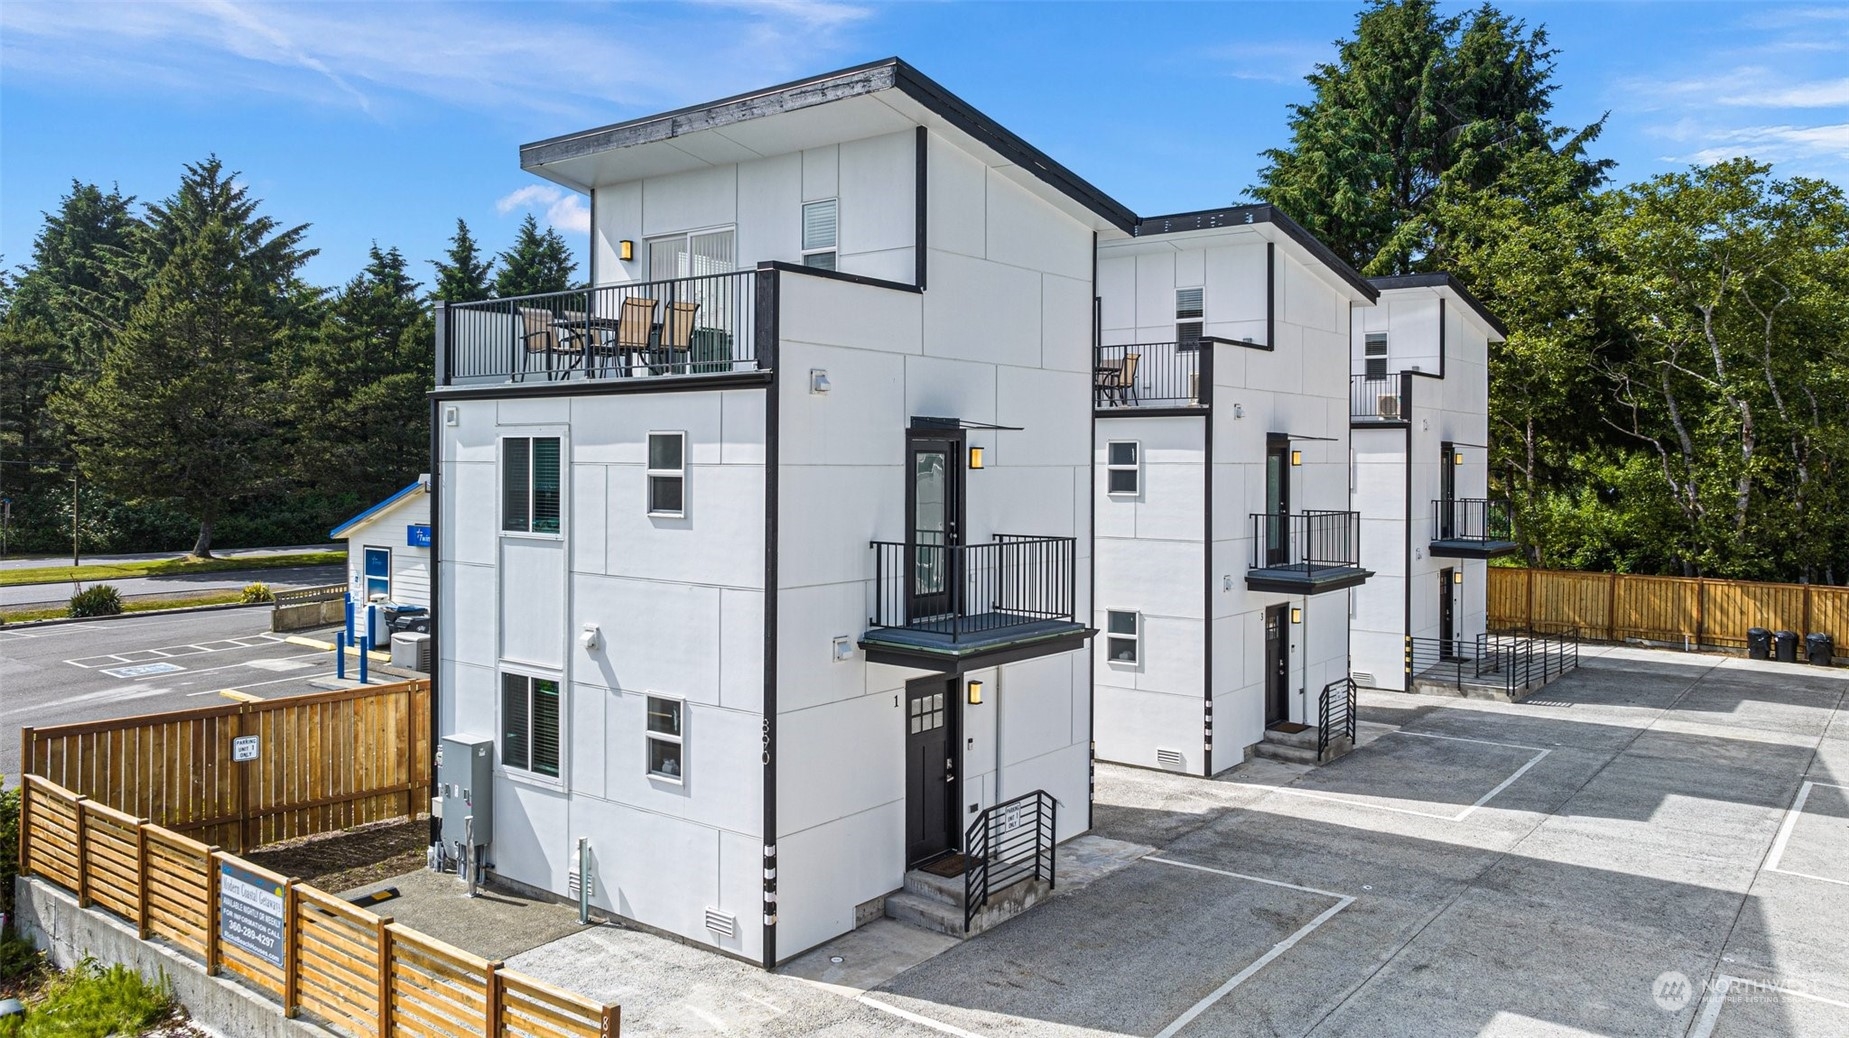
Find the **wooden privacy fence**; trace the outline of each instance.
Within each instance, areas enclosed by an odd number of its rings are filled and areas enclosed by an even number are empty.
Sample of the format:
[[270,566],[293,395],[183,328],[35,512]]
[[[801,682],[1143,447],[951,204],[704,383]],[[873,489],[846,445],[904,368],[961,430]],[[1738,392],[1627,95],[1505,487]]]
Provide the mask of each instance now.
[[277,1002],[286,1017],[306,1013],[353,1038],[614,1038],[619,1032],[619,1010],[478,957],[182,834],[101,804],[34,774],[23,780],[19,848],[19,875],[37,877],[75,893],[80,907],[105,910],[135,927],[142,940],[159,939],[199,962],[213,975],[229,972]]
[[[416,816],[430,805],[430,693],[427,681],[409,682],[43,728],[22,728],[22,770],[168,829],[243,852],[277,841],[335,831],[371,822]],[[239,760],[234,750],[255,736],[254,759]]]
[[1744,649],[1749,627],[1830,634],[1840,655],[1849,643],[1849,587],[1490,567],[1487,591],[1489,622],[1494,627],[1525,628],[1565,625],[1578,626],[1586,638],[1611,641],[1636,640],[1717,648]]

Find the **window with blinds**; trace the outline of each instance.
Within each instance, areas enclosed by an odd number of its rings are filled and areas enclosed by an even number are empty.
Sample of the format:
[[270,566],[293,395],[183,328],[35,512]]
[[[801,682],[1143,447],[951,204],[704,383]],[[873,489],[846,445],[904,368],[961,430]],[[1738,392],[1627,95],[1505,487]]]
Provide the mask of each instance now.
[[802,209],[802,248],[804,265],[827,270],[837,270],[838,226],[838,199],[829,199],[803,204]]
[[503,532],[557,534],[561,532],[561,442],[559,437],[511,437],[502,439]]
[[1203,333],[1204,301],[1204,289],[1199,287],[1176,289],[1176,342],[1186,344],[1197,344]]
[[654,516],[681,517],[685,515],[686,437],[685,432],[649,432],[648,437],[648,467],[646,473],[648,488],[647,513]]
[[1364,342],[1364,374],[1367,379],[1385,379],[1388,374],[1388,335],[1384,332],[1371,332],[1366,334]]
[[705,277],[733,272],[735,268],[734,231],[729,229],[678,234],[648,239],[649,279],[658,281],[682,278]]
[[553,778],[560,776],[560,709],[559,682],[520,674],[504,674],[502,684],[501,762],[503,766]]

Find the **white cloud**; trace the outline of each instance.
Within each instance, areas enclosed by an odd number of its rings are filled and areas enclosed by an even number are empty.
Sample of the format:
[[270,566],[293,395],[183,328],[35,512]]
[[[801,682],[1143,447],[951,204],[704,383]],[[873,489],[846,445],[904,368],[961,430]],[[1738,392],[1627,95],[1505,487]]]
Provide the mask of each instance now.
[[1336,61],[1336,47],[1327,42],[1309,41],[1250,41],[1226,44],[1208,49],[1206,55],[1213,69],[1231,78],[1293,85],[1298,84],[1320,63]]
[[1816,108],[1849,106],[1849,78],[1790,84],[1752,92],[1719,97],[1718,103],[1731,106],[1773,108]]
[[588,236],[590,228],[590,213],[584,197],[553,185],[527,185],[497,199],[496,211],[504,216],[519,209],[542,214],[546,223],[562,231]]
[[1763,161],[1803,163],[1812,160],[1822,159],[1849,163],[1849,123],[1812,126],[1776,125],[1734,128],[1709,134],[1709,139],[1716,142],[1687,156],[1688,161],[1706,164],[1748,154]]

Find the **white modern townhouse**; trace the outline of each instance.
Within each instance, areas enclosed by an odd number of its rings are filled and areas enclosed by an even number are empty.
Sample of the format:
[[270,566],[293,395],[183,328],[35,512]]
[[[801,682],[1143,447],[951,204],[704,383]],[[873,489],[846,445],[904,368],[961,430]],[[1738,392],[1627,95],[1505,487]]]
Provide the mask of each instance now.
[[1352,685],[1348,684],[1351,596],[1368,578],[1360,519],[1350,504],[1348,355],[1358,310],[1371,308],[1378,291],[1282,213],[1261,205],[1142,219],[1134,229],[1101,232],[1098,252],[1099,338],[1093,388],[1095,576],[1094,645],[1096,754],[1101,759],[1209,776],[1238,764],[1261,742],[1282,744],[1277,755],[1323,755],[1318,734],[1352,732]]
[[1486,645],[1486,560],[1515,551],[1507,502],[1488,498],[1488,347],[1504,338],[1505,327],[1452,275],[1436,273],[1372,279],[1380,294],[1379,306],[1359,313],[1352,332],[1351,418],[1354,500],[1362,518],[1361,562],[1374,576],[1354,593],[1352,672],[1359,685],[1408,692],[1427,671],[1461,673],[1449,663],[1493,656]]
[[[988,896],[1019,879],[1050,880],[1052,846],[1090,827],[1093,446],[1095,238],[1106,234],[1139,248],[1134,214],[897,59],[521,147],[523,170],[590,196],[589,288],[554,295],[448,306],[439,311],[438,386],[432,398],[439,716],[445,764],[481,762],[479,781],[443,780],[445,852],[483,863],[498,880],[588,902],[590,908],[770,967],[853,928],[885,907],[959,931]],[[1279,416],[1224,423],[1226,481],[1261,478],[1231,467],[1234,450],[1262,469],[1264,431],[1326,433],[1328,407],[1312,421],[1283,403],[1311,368],[1339,373],[1347,297],[1368,295],[1288,241],[1278,251]],[[1319,439],[1300,440],[1314,466],[1293,470],[1305,504],[1343,507],[1346,455]],[[1340,669],[1345,641],[1330,621],[1310,681]],[[1229,347],[1226,378],[1241,382],[1247,348]],[[935,887],[907,882],[920,865],[951,875]],[[1154,427],[1133,437],[1163,454]],[[1223,530],[1236,552],[1243,518]]]

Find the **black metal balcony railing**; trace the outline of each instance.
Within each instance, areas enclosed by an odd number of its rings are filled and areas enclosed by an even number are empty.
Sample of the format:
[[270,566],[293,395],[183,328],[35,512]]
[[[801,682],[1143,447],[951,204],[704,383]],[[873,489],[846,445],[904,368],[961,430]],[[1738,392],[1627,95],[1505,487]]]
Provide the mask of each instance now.
[[1074,621],[1075,611],[1075,539],[998,534],[994,542],[974,545],[911,545],[893,542],[871,542],[875,560],[875,585],[870,628],[906,628],[947,636],[954,643],[973,636],[989,636],[1008,628],[1050,621]]
[[1212,376],[1212,343],[1201,341],[1098,346],[1094,351],[1094,404],[1097,409],[1200,407],[1210,403]]
[[441,310],[442,373],[445,384],[497,381],[550,380],[705,375],[769,367],[769,359],[758,355],[755,332],[759,270],[623,284],[448,305]]
[[1506,500],[1488,499],[1432,500],[1432,539],[1436,541],[1508,542],[1513,540],[1510,503]]
[[1359,567],[1360,516],[1357,511],[1306,510],[1301,513],[1251,513],[1253,539],[1252,568],[1270,570],[1301,570],[1306,572]]
[[1351,421],[1375,421],[1390,422],[1407,420],[1410,412],[1411,379],[1405,373],[1375,376],[1363,375],[1351,375]]

